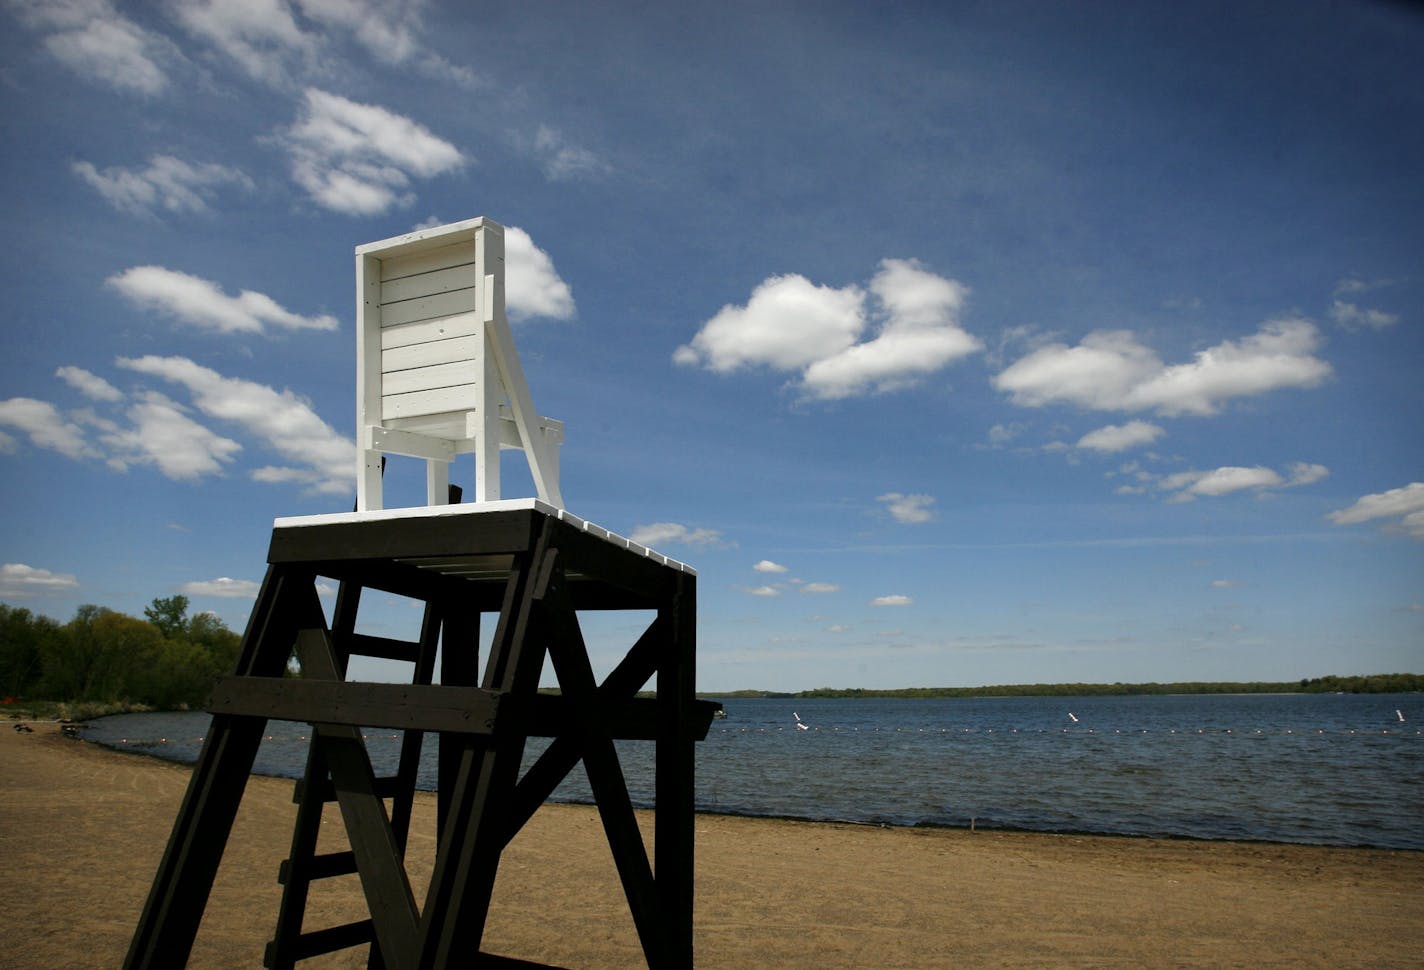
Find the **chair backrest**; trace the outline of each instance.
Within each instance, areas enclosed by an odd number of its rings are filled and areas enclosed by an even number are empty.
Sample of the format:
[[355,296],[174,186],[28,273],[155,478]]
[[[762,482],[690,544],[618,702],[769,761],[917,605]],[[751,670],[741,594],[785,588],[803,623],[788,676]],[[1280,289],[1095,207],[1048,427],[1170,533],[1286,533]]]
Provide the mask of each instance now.
[[499,448],[524,449],[540,499],[562,508],[558,481],[557,446],[562,440],[562,424],[536,415],[505,315],[504,228],[490,219],[475,218],[357,247],[357,434],[361,460],[358,475],[358,509],[381,508],[379,456],[386,453],[406,454],[428,460],[428,503],[441,504],[445,489],[440,480],[456,453],[475,453],[477,502],[499,500]]

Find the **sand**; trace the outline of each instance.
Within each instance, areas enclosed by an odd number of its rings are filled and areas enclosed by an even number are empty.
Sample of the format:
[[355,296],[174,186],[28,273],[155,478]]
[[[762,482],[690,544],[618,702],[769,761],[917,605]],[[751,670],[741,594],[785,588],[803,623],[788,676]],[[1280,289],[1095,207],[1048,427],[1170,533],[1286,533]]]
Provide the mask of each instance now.
[[[697,822],[696,959],[703,967],[1413,967],[1424,953],[1424,853],[1286,845],[907,829],[703,816]],[[18,967],[117,967],[124,956],[188,779],[189,768],[64,738],[53,724],[22,734],[0,721],[0,852],[7,890],[0,908],[0,965]],[[571,967],[642,966],[641,954],[596,814],[590,807],[546,805],[505,853],[483,947],[490,952]],[[255,777],[249,784],[193,953],[192,967],[259,967],[280,901],[277,867],[286,854],[294,811],[291,781]],[[354,876],[315,889],[308,927],[350,920],[366,915]],[[411,880],[422,897],[433,850],[433,798],[419,797],[410,850]],[[303,967],[364,967],[364,949],[308,961]],[[342,826],[333,807],[322,838],[342,846]]]

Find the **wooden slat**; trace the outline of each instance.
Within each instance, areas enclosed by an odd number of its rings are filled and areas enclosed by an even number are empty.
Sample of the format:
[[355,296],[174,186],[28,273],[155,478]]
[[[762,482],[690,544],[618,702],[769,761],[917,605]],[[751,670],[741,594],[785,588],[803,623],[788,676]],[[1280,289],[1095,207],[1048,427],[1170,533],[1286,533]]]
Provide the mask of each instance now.
[[386,306],[403,301],[461,289],[473,288],[476,283],[476,275],[472,264],[473,256],[471,251],[471,263],[407,276],[382,282],[381,293],[381,304]]
[[482,404],[479,384],[469,383],[463,385],[426,390],[403,394],[386,395],[382,397],[382,420],[386,421],[398,418],[442,414],[446,412],[477,410]]
[[268,677],[226,677],[217,684],[210,702],[211,713],[303,721],[341,725],[485,734],[492,732],[499,701],[495,692],[478,688],[369,683]]
[[384,374],[382,379],[383,399],[407,393],[459,386],[477,386],[481,377],[470,361],[466,360],[416,367]]
[[357,870],[354,852],[347,850],[314,856],[302,861],[299,867],[294,865],[292,859],[284,860],[279,868],[278,883],[286,885],[299,868],[299,875],[309,881],[320,880],[354,874]]
[[381,281],[395,280],[403,277],[425,273],[448,267],[473,263],[476,254],[472,236],[463,241],[443,246],[439,246],[406,255],[381,259]]
[[479,309],[476,304],[476,289],[468,288],[405,301],[381,307],[381,326],[385,327],[465,313]]
[[[478,334],[427,341],[423,343],[414,343],[383,351],[381,363],[382,372],[388,375],[395,371],[431,366],[439,363],[476,360],[483,339]],[[392,389],[385,383],[386,392],[391,393]],[[471,372],[478,375],[478,370],[472,367]]]
[[475,335],[483,338],[482,322],[477,314],[471,311],[441,317],[434,319],[383,327],[380,332],[380,346],[383,351],[430,341]]

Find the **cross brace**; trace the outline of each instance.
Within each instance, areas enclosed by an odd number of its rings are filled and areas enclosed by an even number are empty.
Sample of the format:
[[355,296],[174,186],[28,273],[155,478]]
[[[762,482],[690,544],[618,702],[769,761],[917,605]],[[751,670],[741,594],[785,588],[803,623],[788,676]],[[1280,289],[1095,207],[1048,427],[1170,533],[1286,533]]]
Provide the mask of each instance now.
[[[695,578],[687,571],[658,563],[536,509],[442,515],[438,535],[404,520],[345,521],[274,530],[267,574],[245,633],[237,670],[213,692],[211,725],[124,966],[144,969],[185,965],[268,718],[309,721],[314,729],[277,933],[268,955],[269,966],[285,967],[314,954],[370,942],[372,966],[421,970],[497,960],[479,951],[501,853],[564,777],[582,761],[649,967],[684,967],[692,964],[693,746],[706,732],[717,705],[694,700]],[[367,587],[423,599],[427,609],[419,643],[410,644],[416,672],[410,685],[346,681],[347,659],[363,649],[397,650],[394,642],[354,634],[356,602]],[[437,852],[424,904],[415,899],[403,860],[420,738],[425,731],[439,735]],[[656,611],[653,621],[601,684],[596,681],[579,625],[577,609],[632,608]],[[354,870],[359,876],[371,920],[307,933],[301,927],[307,882],[324,872]],[[652,859],[640,834],[613,741],[649,737],[655,742],[655,827]],[[395,779],[376,778],[360,729],[373,726],[403,729],[407,754]],[[338,801],[351,852],[315,858],[313,821],[326,798]],[[332,625],[328,626],[314,585],[319,574],[343,581]],[[478,615],[498,607],[498,621],[479,683]],[[527,772],[519,774],[527,738],[554,739]],[[561,688],[558,696],[539,695],[538,682],[547,656]],[[301,680],[282,676],[294,651],[303,669]],[[441,646],[440,684],[432,684],[437,641]],[[651,680],[655,698],[634,697]]]

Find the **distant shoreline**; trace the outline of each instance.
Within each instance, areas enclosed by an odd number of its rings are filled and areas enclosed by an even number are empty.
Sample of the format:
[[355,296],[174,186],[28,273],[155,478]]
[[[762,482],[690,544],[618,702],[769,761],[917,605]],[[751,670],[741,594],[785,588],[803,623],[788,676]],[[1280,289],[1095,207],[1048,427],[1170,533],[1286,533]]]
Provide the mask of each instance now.
[[888,689],[823,687],[789,692],[750,689],[721,692],[699,691],[699,696],[712,699],[812,699],[897,698],[912,699],[1071,696],[1216,695],[1352,693],[1424,693],[1424,674],[1393,673],[1389,674],[1310,678],[1287,682],[1254,682],[1084,683],[998,685],[969,687],[920,687]]

